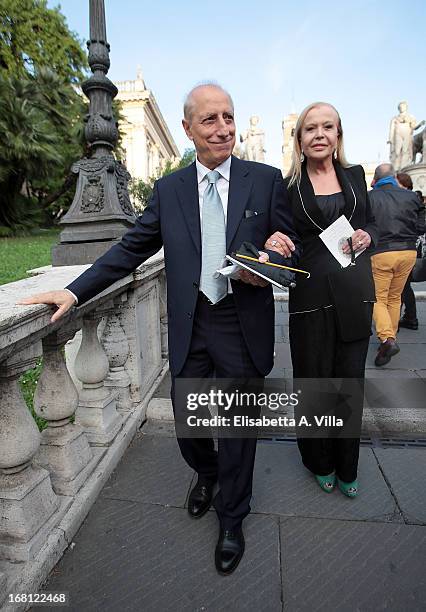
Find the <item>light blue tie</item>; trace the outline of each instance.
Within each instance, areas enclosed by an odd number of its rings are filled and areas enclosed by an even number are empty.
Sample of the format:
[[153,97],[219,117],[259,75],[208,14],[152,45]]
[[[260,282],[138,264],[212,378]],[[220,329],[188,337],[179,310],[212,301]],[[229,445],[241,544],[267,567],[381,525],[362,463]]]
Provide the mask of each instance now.
[[217,188],[216,183],[220,176],[218,171],[214,170],[207,173],[208,184],[205,190],[203,198],[202,219],[202,264],[200,289],[214,305],[227,295],[227,279],[220,275],[216,275],[216,270],[222,267],[226,251],[226,242],[225,219],[222,203]]

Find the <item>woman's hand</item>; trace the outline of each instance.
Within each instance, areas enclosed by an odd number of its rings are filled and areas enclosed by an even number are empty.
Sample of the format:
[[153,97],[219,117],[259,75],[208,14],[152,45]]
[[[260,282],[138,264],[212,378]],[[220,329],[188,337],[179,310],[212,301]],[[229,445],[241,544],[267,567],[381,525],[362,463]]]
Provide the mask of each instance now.
[[275,251],[286,257],[290,257],[292,252],[295,250],[295,246],[291,239],[286,235],[282,233],[277,231],[269,237],[265,243],[265,248]]
[[[351,238],[352,238],[352,245],[355,252],[361,251],[369,247],[371,243],[371,238],[368,233],[361,229],[357,229],[353,234]],[[349,244],[345,244],[342,249],[343,253],[350,254],[350,249]]]
[[[270,283],[252,273],[244,269],[240,271],[239,276],[240,280],[248,284],[251,284],[255,286],[265,287]],[[259,262],[264,263],[269,261],[269,255],[259,250]]]

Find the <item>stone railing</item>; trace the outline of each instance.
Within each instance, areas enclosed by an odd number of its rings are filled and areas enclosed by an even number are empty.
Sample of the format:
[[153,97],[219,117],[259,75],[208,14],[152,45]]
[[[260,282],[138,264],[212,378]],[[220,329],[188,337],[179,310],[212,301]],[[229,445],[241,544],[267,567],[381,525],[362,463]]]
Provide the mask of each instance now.
[[[40,275],[0,287],[0,608],[6,610],[24,609],[30,605],[10,603],[10,593],[35,593],[66,548],[145,417],[147,404],[157,384],[167,370],[167,325],[164,264],[162,255],[156,255],[133,274],[119,281],[84,305],[71,311],[54,325],[50,323],[52,308],[44,305],[16,306],[15,302],[22,297],[48,290],[62,288],[82,272],[86,265],[47,269]],[[18,381],[21,374],[33,366],[42,355],[43,366],[34,397],[34,411],[48,422],[41,435],[23,399]]]

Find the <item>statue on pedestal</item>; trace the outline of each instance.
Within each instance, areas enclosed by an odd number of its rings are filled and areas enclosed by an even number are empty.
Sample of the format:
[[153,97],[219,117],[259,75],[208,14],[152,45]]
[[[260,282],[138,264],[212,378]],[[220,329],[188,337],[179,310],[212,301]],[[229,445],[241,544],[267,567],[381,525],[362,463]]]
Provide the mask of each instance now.
[[[426,164],[426,127],[424,129],[413,136],[413,164],[417,163],[416,162],[417,153],[421,153],[421,158],[419,162],[420,163]],[[424,120],[418,125],[424,125]]]
[[396,171],[398,171],[407,166],[413,163],[413,132],[425,122],[421,122],[417,126],[415,117],[408,113],[408,106],[406,101],[401,101],[398,106],[399,114],[392,118],[390,125],[390,130],[388,143],[390,144],[390,161],[393,165]]
[[245,159],[250,160],[248,161],[264,162],[264,156],[265,152],[264,145],[264,131],[257,127],[259,120],[258,116],[252,116],[250,119],[250,128],[242,134],[240,136],[240,142],[245,144]]

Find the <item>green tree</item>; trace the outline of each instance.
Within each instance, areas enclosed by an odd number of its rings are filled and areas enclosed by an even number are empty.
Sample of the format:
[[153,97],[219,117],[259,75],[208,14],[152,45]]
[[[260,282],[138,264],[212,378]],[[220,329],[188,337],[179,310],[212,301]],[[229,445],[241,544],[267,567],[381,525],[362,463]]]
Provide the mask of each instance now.
[[25,230],[36,224],[50,224],[58,210],[66,210],[70,203],[75,176],[70,173],[70,164],[84,154],[83,116],[87,111],[87,104],[76,88],[87,68],[86,56],[76,35],[69,31],[64,17],[57,8],[49,9],[45,0],[0,0],[0,128],[2,136],[0,142],[0,235]]
[[140,213],[146,207],[152,194],[155,181],[159,178],[170,174],[191,164],[195,159],[195,149],[185,149],[185,150],[183,155],[179,162],[174,164],[169,159],[166,163],[163,169],[159,175],[155,177],[150,177],[146,182],[141,179],[132,181],[129,191],[134,200],[135,209]]
[[3,234],[8,233],[6,228],[13,232],[26,230],[35,225],[49,223],[48,207],[51,202],[44,203],[48,194],[64,180],[71,162],[81,154],[77,133],[79,129],[78,119],[84,109],[83,102],[70,86],[51,70],[39,69],[37,76],[8,77],[0,74],[0,132],[3,136],[0,140],[0,224],[3,228]]
[[0,0],[0,73],[18,76],[24,76],[28,73],[35,74],[39,68],[48,67],[66,81],[77,85],[83,77],[83,72],[87,65],[87,59],[77,35],[69,30],[65,18],[60,12],[60,7],[48,8],[46,0]]

